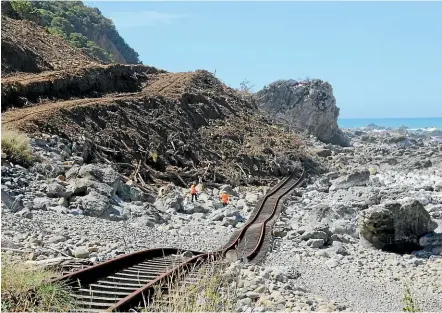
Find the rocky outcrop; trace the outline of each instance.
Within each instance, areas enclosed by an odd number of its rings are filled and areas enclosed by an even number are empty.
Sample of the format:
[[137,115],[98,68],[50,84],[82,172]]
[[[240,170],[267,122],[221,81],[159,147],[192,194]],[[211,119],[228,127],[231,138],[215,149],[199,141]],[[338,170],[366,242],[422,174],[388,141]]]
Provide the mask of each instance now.
[[419,245],[419,238],[433,231],[437,228],[437,223],[432,220],[429,214],[421,203],[416,200],[408,199],[402,202],[391,202],[374,206],[366,210],[361,211],[358,223],[360,238],[363,243],[368,243],[377,248],[383,249],[396,244],[400,244],[409,243]]
[[332,86],[327,82],[320,80],[316,80],[300,82],[293,80],[279,80],[267,86],[257,93],[257,102],[259,107],[263,110],[269,113],[272,118],[285,123],[295,129],[305,130],[316,137],[323,142],[347,146],[349,145],[349,141],[337,125],[337,120],[339,113],[339,109],[336,105],[336,100],[333,94]]
[[348,175],[339,177],[333,181],[333,183],[331,187],[330,186],[330,191],[333,191],[339,189],[346,189],[357,186],[365,186],[367,185],[369,181],[370,173],[368,170],[356,170]]

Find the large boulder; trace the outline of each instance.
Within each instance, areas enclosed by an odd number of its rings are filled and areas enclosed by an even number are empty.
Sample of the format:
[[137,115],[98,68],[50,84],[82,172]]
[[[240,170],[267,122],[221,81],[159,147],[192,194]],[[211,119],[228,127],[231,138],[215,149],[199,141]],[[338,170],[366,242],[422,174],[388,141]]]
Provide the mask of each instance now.
[[150,204],[145,204],[142,206],[131,206],[131,214],[133,218],[132,225],[136,227],[143,227],[145,226],[152,227],[155,225],[167,223],[167,216],[152,205]]
[[23,203],[21,199],[12,197],[9,193],[2,189],[1,190],[1,200],[4,205],[12,212],[17,212],[23,209]]
[[321,204],[315,206],[311,208],[311,212],[305,220],[310,227],[314,227],[319,223],[329,226],[330,233],[335,234],[344,234],[353,236],[357,238],[357,209],[352,206],[347,206],[342,204],[330,206],[326,204]]
[[110,199],[106,196],[101,194],[94,190],[92,190],[85,196],[76,198],[75,200],[70,203],[70,208],[73,209],[78,208],[83,210],[84,214],[90,216],[97,217],[101,217],[105,216],[109,213],[108,210],[111,206]]
[[370,176],[370,172],[367,170],[356,170],[350,174],[345,176],[340,177],[334,180],[330,188],[331,191],[339,189],[347,189],[351,187],[360,186],[365,186],[368,184]]
[[52,204],[51,200],[49,198],[41,197],[37,197],[33,199],[32,205],[32,209],[37,210],[47,210]]
[[78,177],[84,178],[87,177],[92,177],[98,181],[106,184],[112,187],[112,195],[115,195],[119,185],[120,181],[120,177],[118,173],[110,167],[93,164],[82,165],[78,172]]
[[89,178],[76,178],[74,179],[70,179],[68,187],[67,185],[67,190],[71,192],[73,196],[74,195],[77,196],[81,196],[85,195],[88,187],[91,186],[93,181]]
[[238,196],[237,192],[233,190],[233,188],[229,185],[222,185],[220,188],[219,192],[222,193],[226,193],[230,196],[236,196],[236,197]]
[[315,80],[300,82],[293,80],[280,80],[270,84],[257,93],[257,103],[259,108],[269,113],[271,117],[287,124],[296,129],[306,130],[323,142],[347,146],[349,145],[349,140],[338,127],[337,120],[339,113],[339,109],[336,105],[336,100],[333,94],[332,86],[327,82],[316,79]]
[[373,246],[379,249],[386,249],[390,246],[397,244],[411,243],[412,244],[419,245],[419,238],[433,231],[437,228],[437,223],[432,220],[429,214],[424,207],[419,201],[412,199],[407,199],[401,202],[390,202],[374,206],[360,212],[358,223],[358,230],[360,239],[363,244]]
[[46,193],[48,197],[55,197],[59,198],[64,197],[68,198],[73,194],[69,191],[67,191],[65,187],[59,183],[56,182],[52,182],[54,183],[49,184],[46,189]]
[[116,193],[122,200],[129,201],[145,201],[153,203],[155,201],[155,197],[154,196],[144,192],[144,191],[137,187],[132,185],[131,181],[127,183],[122,183],[124,182],[120,181],[119,182]]
[[193,204],[192,202],[184,205],[180,211],[181,212],[186,214],[201,213],[208,213],[209,211],[209,209],[204,205],[200,203],[194,202]]
[[183,209],[183,205],[184,199],[180,192],[178,190],[174,189],[172,192],[166,195],[163,195],[163,197],[158,199],[154,202],[155,207],[163,211],[166,211],[171,213],[174,212],[182,211]]
[[256,193],[250,192],[246,192],[245,199],[247,203],[248,204],[246,205],[255,206],[258,201],[259,197]]

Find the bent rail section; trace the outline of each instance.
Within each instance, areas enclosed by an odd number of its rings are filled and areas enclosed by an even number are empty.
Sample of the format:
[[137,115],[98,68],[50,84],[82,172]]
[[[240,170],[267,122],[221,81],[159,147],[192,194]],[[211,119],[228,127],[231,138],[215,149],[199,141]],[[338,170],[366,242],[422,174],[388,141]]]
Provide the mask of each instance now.
[[259,201],[250,219],[229,242],[223,249],[213,252],[185,251],[173,248],[161,248],[145,250],[121,256],[107,261],[63,276],[52,281],[66,281],[71,288],[71,294],[77,301],[78,311],[93,312],[107,312],[118,311],[123,312],[135,307],[147,306],[155,291],[153,287],[164,284],[165,280],[173,277],[178,278],[188,272],[209,260],[213,260],[225,257],[229,253],[234,253],[237,258],[252,260],[257,256],[271,231],[269,223],[275,219],[276,214],[281,207],[283,199],[287,196],[297,187],[301,185],[305,177],[305,172],[303,168],[301,174],[294,172],[289,176],[283,179]]

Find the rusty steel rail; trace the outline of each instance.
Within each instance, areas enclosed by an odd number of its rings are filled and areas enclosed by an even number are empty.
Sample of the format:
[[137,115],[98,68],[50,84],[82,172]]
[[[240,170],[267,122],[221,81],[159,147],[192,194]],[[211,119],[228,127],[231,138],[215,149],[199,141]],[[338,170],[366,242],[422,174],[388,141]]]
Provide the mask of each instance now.
[[144,305],[145,296],[153,293],[153,287],[165,278],[188,271],[190,267],[205,261],[212,254],[192,251],[192,257],[183,255],[184,251],[173,248],[160,248],[141,251],[121,256],[105,262],[56,278],[52,282],[66,282],[76,303],[77,311],[91,312],[100,311],[110,312],[115,311],[126,311],[135,306]]
[[273,219],[280,206],[282,200],[292,192],[294,188],[302,184],[305,177],[305,171],[303,168],[300,177],[296,178],[296,174],[292,173],[290,176],[283,180],[278,184],[257,204],[257,208],[254,215],[243,227],[231,242],[225,248],[222,255],[226,255],[230,251],[234,251],[238,258],[250,260],[254,258],[258,253],[266,235],[266,227],[268,222]]
[[252,217],[248,221],[232,239],[226,247],[218,251],[209,253],[192,251],[186,253],[182,250],[173,248],[161,248],[145,250],[121,256],[113,259],[63,276],[52,281],[64,281],[70,286],[71,294],[76,300],[77,311],[90,312],[107,312],[118,311],[123,312],[136,307],[145,307],[149,305],[156,287],[165,285],[165,282],[173,277],[179,279],[196,268],[210,260],[217,260],[226,256],[229,251],[234,251],[240,259],[245,257],[250,260],[257,256],[272,229],[270,223],[275,220],[276,214],[281,207],[281,201],[290,194],[293,189],[300,185],[305,177],[305,170],[303,169],[300,176],[294,172],[282,180],[258,202]]

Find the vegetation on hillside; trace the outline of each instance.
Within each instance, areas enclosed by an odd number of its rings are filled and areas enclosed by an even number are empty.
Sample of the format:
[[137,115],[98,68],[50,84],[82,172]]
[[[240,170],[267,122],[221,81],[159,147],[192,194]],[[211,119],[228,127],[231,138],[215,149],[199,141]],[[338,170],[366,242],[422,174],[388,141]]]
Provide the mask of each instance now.
[[66,289],[62,284],[52,283],[47,282],[57,274],[50,271],[26,265],[18,260],[16,261],[9,257],[2,255],[1,262],[1,303],[2,311],[9,312],[65,312],[75,308],[75,302]]
[[82,49],[89,55],[98,59],[104,62],[113,62],[135,64],[140,63],[138,55],[124,40],[118,33],[112,20],[104,17],[98,9],[85,6],[81,1],[37,1],[15,0],[8,3],[2,3],[2,15],[3,12],[13,18],[18,18],[30,20],[44,27],[51,33],[62,37],[73,46]]

